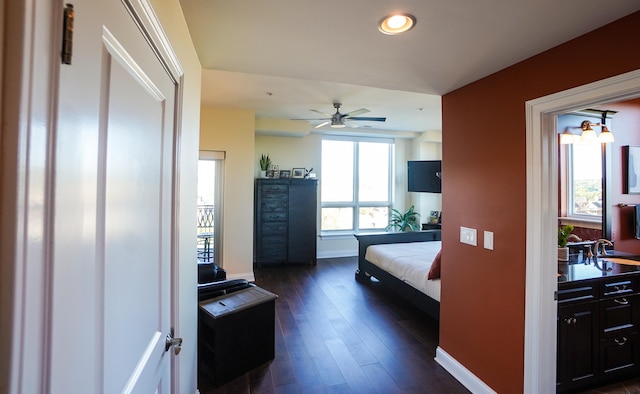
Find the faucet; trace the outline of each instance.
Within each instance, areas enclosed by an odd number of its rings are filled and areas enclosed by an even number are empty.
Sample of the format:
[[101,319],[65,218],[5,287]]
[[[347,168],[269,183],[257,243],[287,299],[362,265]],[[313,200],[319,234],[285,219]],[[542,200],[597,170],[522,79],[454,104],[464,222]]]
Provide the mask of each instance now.
[[599,239],[595,242],[594,247],[594,261],[598,256],[598,250],[600,246],[601,244],[602,246],[602,250],[601,255],[607,255],[605,245],[613,246],[612,242],[606,239]]

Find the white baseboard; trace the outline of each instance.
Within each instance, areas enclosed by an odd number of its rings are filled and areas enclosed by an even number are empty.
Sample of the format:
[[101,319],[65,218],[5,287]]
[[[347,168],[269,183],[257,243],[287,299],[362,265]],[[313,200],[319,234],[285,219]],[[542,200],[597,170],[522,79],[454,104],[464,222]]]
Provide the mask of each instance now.
[[333,258],[348,257],[352,257],[356,256],[357,258],[358,254],[356,250],[355,255],[354,252],[344,251],[328,251],[324,252],[320,252],[316,255],[318,259],[327,258]]
[[242,273],[230,275],[228,273],[227,278],[228,279],[244,279],[250,282],[254,282],[255,280],[254,272],[252,271],[247,273]]
[[478,393],[495,394],[497,393],[482,381],[470,371],[441,348],[437,346],[435,362],[437,362],[455,378],[469,390],[474,394]]

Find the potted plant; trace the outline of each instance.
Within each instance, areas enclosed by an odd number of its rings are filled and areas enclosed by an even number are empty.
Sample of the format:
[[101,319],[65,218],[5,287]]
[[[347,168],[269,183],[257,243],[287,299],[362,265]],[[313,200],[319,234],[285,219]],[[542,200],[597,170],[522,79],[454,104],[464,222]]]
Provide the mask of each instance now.
[[563,225],[558,227],[558,261],[562,261],[564,262],[569,261],[569,249],[567,246],[568,238],[575,227],[571,225]]
[[269,154],[262,154],[259,162],[261,170],[261,176],[262,178],[266,178],[266,174],[269,169],[271,166],[271,160],[269,156]]
[[414,207],[413,205],[404,213],[402,213],[397,210],[392,208],[392,212],[388,226],[385,228],[387,231],[391,229],[398,231],[419,231],[420,229],[418,218],[419,218],[420,214],[414,211]]

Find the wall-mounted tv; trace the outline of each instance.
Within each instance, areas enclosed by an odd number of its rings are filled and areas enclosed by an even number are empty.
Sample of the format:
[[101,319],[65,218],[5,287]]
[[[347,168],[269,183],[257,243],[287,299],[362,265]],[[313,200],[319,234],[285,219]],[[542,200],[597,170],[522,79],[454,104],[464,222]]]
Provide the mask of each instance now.
[[408,181],[408,192],[422,192],[441,193],[441,160],[428,160],[426,161],[408,161],[407,171]]

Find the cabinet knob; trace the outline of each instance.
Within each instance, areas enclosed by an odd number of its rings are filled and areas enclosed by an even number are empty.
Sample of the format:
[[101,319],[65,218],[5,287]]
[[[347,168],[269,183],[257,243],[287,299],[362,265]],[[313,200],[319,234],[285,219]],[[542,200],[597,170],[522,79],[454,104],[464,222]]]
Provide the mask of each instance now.
[[615,290],[619,292],[621,291],[625,291],[627,288],[626,284],[621,284],[623,285],[616,285],[614,286]]
[[622,346],[627,343],[627,339],[626,337],[622,337],[622,339],[614,338],[615,343],[620,346]]
[[565,323],[570,324],[575,324],[577,322],[576,318],[572,317],[564,319]]
[[625,298],[620,298],[622,299],[615,298],[614,301],[619,304],[622,305],[628,305],[629,303],[629,301]]

